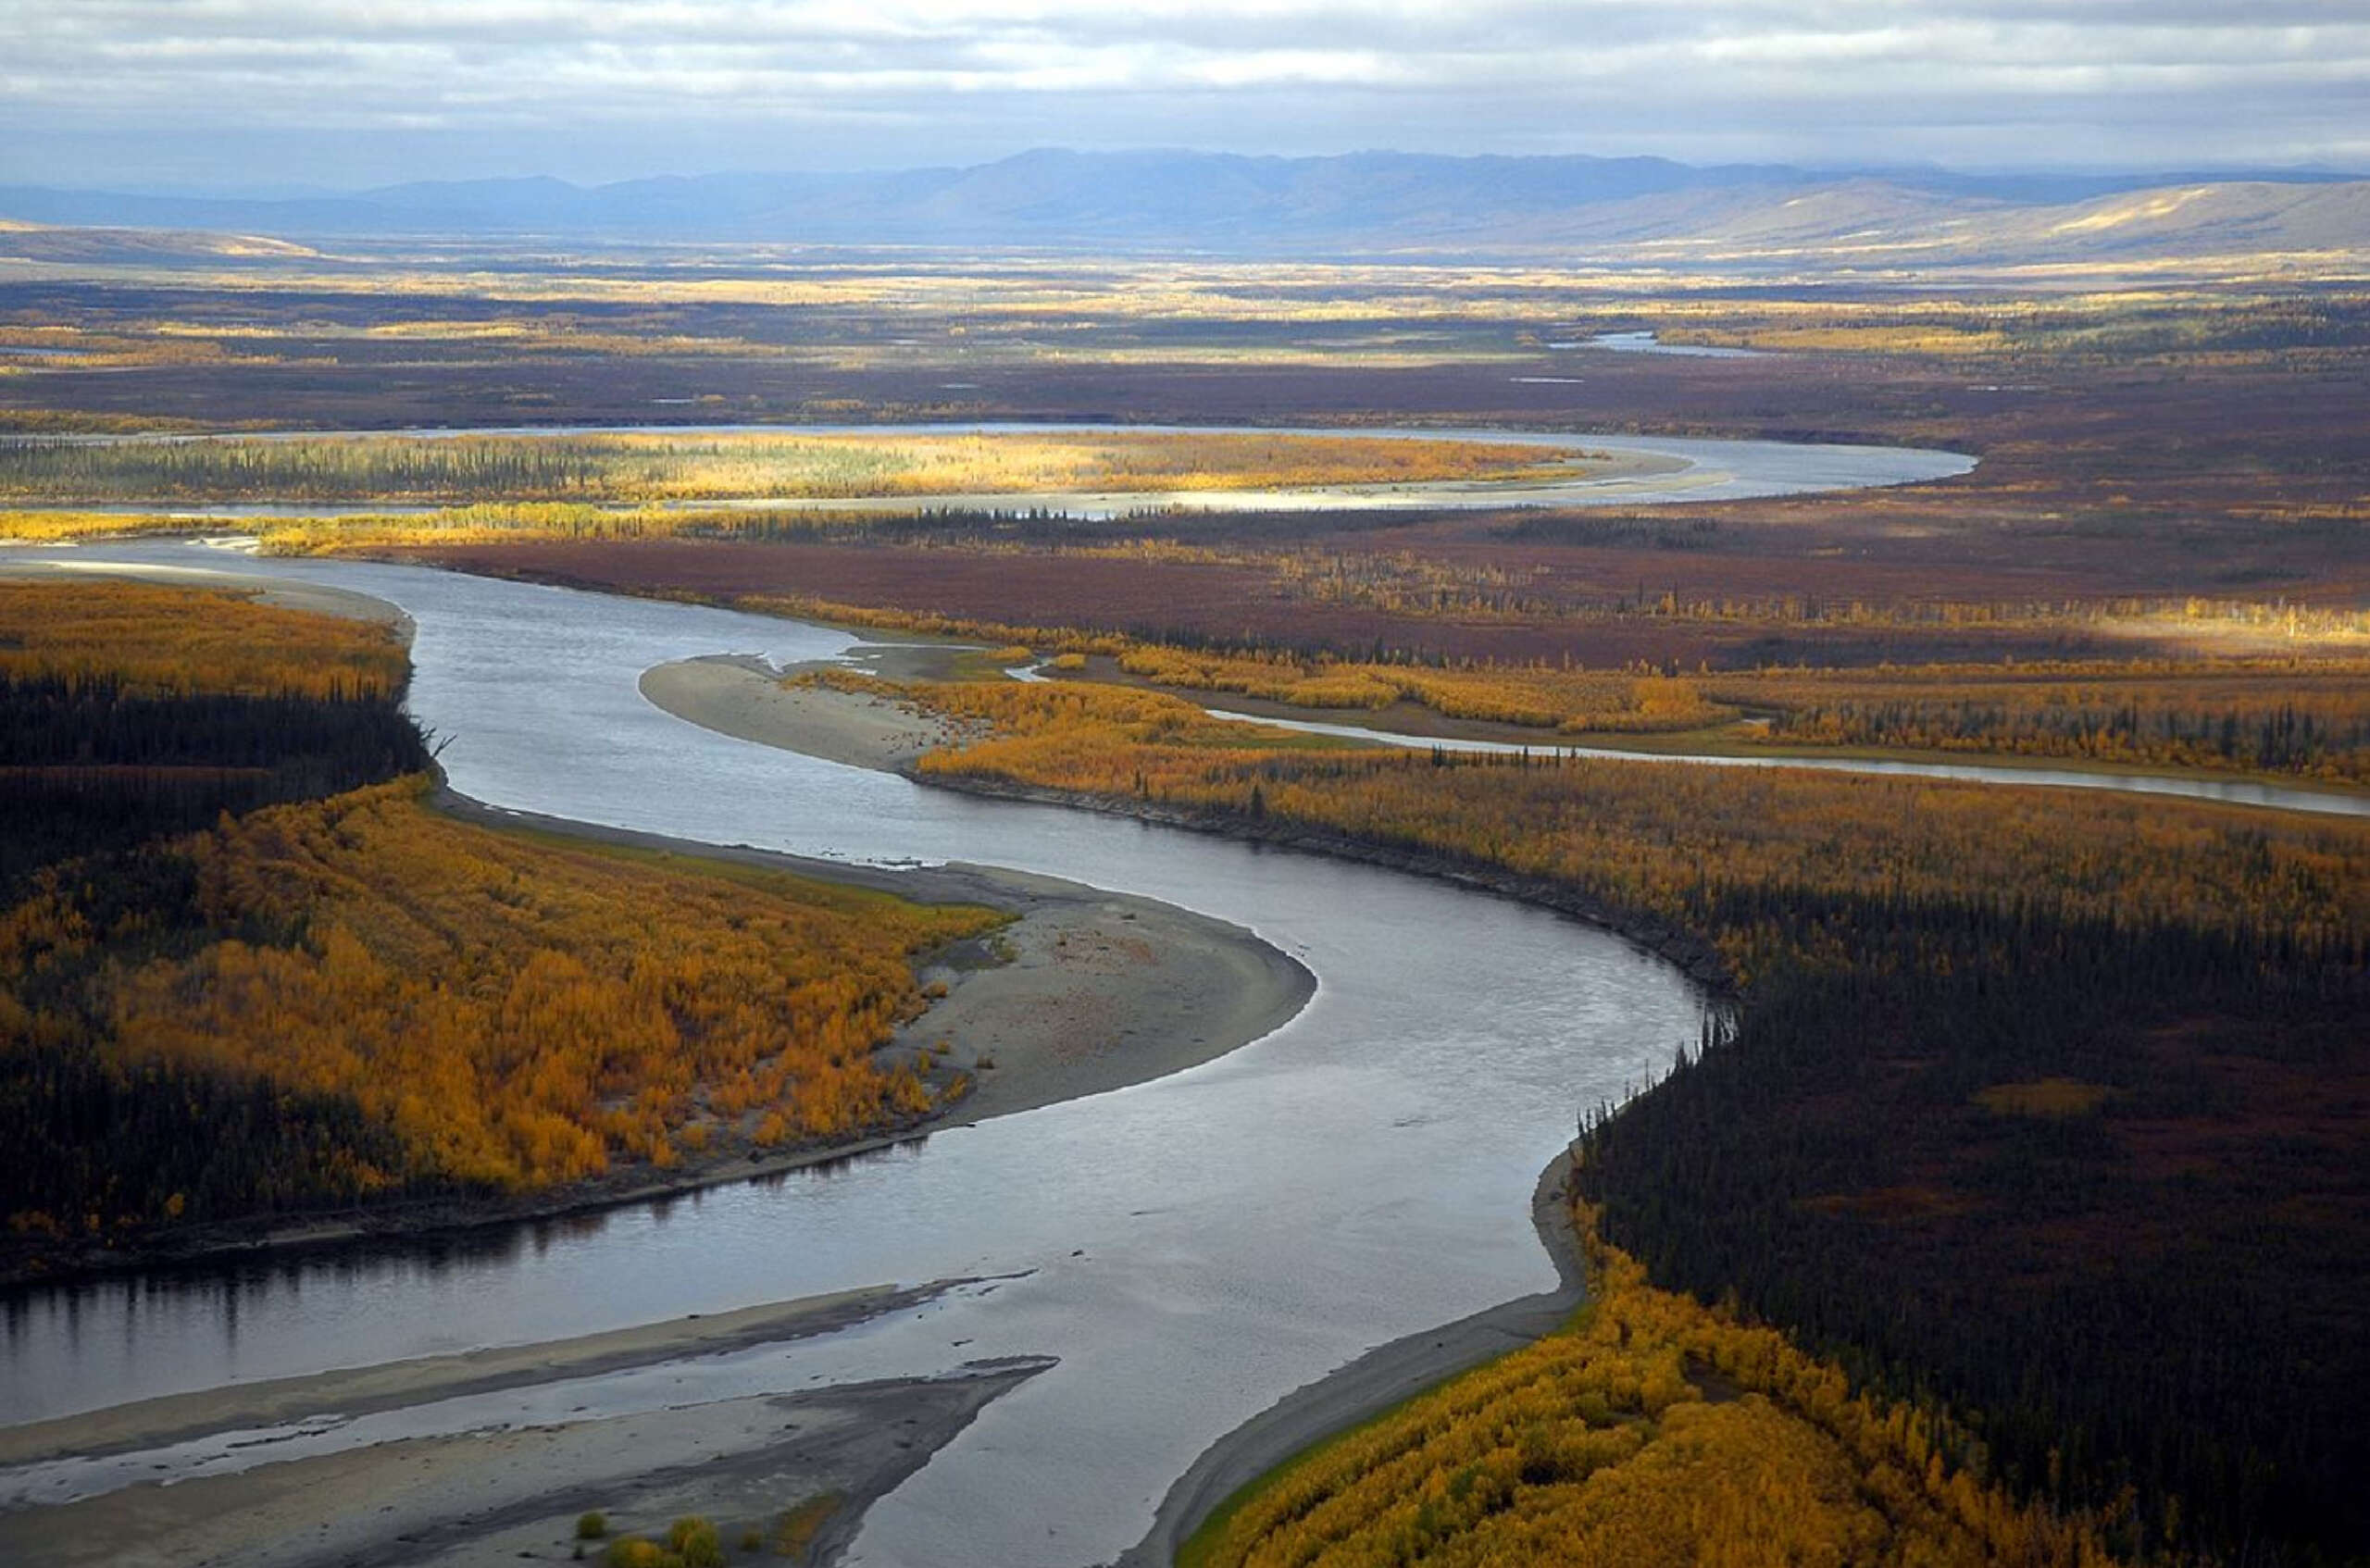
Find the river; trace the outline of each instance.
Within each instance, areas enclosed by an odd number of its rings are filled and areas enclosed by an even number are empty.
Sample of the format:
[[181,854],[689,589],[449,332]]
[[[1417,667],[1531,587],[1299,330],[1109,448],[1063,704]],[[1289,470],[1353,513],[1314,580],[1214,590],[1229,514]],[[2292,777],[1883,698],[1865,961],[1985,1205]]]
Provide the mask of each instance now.
[[[1932,449],[1716,439],[1687,439],[1462,427],[1378,428],[1116,425],[1104,422],[1042,423],[1001,421],[861,426],[598,426],[415,429],[383,431],[274,431],[219,436],[174,434],[17,438],[27,443],[125,444],[388,438],[650,436],[896,436],[968,434],[1216,434],[1408,440],[1455,440],[1532,447],[1552,454],[1607,454],[1617,461],[1568,478],[1516,482],[1470,480],[1179,492],[1020,492],[817,498],[755,496],[680,503],[681,510],[912,514],[947,510],[1045,511],[1080,517],[1106,518],[1145,512],[1190,512],[1473,510],[1723,501],[1934,481],[1972,471],[1974,456]],[[302,504],[280,502],[104,504],[33,503],[21,509],[162,514],[176,518],[217,520],[406,515],[439,509],[421,503]]]
[[[667,717],[640,698],[635,681],[654,663],[731,650],[788,661],[839,652],[843,636],[784,621],[390,566],[265,558],[236,568],[350,588],[399,604],[416,622],[414,713],[440,739],[453,786],[487,803],[696,839],[863,860],[962,859],[1017,866],[1158,898],[1246,926],[1306,963],[1320,985],[1307,1010],[1278,1033],[1204,1067],[1127,1089],[936,1135],[883,1157],[671,1201],[472,1238],[140,1276],[12,1294],[0,1319],[0,1408],[11,1423],[171,1392],[489,1345],[530,1342],[878,1283],[1001,1276],[920,1312],[722,1362],[550,1386],[555,1391],[344,1425],[263,1450],[272,1459],[408,1432],[615,1412],[641,1402],[933,1372],[990,1356],[1055,1357],[1058,1363],[1001,1400],[869,1514],[851,1560],[869,1563],[1106,1561],[1141,1537],[1163,1493],[1201,1450],[1280,1396],[1378,1345],[1556,1283],[1528,1215],[1537,1173],[1570,1138],[1578,1108],[1625,1097],[1697,1035],[1702,999],[1675,970],[1609,936],[1515,903],[1368,868],[1059,809],[976,800],[721,737]],[[253,1462],[256,1454],[212,1446],[0,1478],[0,1495],[56,1497]],[[205,566],[220,554],[161,541],[28,555]]]

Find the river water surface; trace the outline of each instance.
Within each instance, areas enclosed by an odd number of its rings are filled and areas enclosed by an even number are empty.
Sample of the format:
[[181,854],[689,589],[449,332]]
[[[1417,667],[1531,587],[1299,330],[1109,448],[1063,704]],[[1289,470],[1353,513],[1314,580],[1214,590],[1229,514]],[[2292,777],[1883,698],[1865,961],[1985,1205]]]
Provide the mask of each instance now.
[[[0,1325],[0,1420],[24,1421],[159,1394],[489,1345],[530,1342],[878,1283],[1004,1276],[915,1313],[717,1363],[564,1386],[556,1413],[530,1392],[342,1427],[263,1451],[270,1459],[412,1431],[601,1414],[660,1401],[944,1370],[979,1357],[1048,1356],[1059,1363],[1005,1397],[871,1512],[854,1550],[861,1562],[1085,1562],[1108,1559],[1141,1537],[1162,1494],[1204,1447],[1287,1392],[1378,1345],[1556,1283],[1528,1217],[1536,1176],[1571,1137],[1577,1110],[1636,1088],[1697,1032],[1701,998],[1676,971],[1608,936],[1517,904],[1372,869],[1085,814],[964,797],[722,737],[670,718],[641,699],[635,682],[652,664],[730,650],[789,661],[840,652],[845,637],[790,622],[389,566],[223,558],[198,546],[157,543],[29,555],[249,570],[356,589],[399,604],[416,621],[414,712],[440,740],[453,786],[487,803],[662,833],[862,860],[963,859],[1019,867],[1162,899],[1247,926],[1308,964],[1320,989],[1302,1016],[1264,1040],[1191,1072],[1109,1094],[934,1135],[923,1144],[830,1170],[476,1238],[142,1276],[14,1295]],[[222,1446],[0,1478],[0,1499],[55,1498],[248,1462]]]

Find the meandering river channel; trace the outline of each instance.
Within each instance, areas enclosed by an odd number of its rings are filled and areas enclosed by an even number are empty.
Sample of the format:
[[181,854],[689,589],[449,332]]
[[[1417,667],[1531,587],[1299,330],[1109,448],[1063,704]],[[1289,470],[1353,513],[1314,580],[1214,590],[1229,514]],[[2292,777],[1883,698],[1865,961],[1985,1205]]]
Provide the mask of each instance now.
[[[760,1350],[276,1434],[269,1459],[403,1435],[601,1415],[667,1402],[949,1370],[987,1357],[1054,1358],[1056,1363],[1004,1398],[869,1513],[851,1560],[887,1563],[1106,1562],[1141,1537],[1163,1494],[1205,1447],[1285,1394],[1378,1346],[1556,1283],[1528,1220],[1532,1185],[1585,1106],[1625,1097],[1697,1034],[1703,1001],[1677,971],[1605,934],[1508,902],[1369,868],[1055,808],[979,800],[728,739],[670,718],[637,692],[650,666],[724,651],[790,662],[842,653],[843,635],[775,619],[367,563],[241,558],[189,543],[134,541],[21,557],[269,575],[353,589],[399,604],[416,623],[413,712],[437,738],[454,788],[492,804],[704,840],[873,862],[966,860],[1023,868],[1160,899],[1242,925],[1302,960],[1320,984],[1309,1007],[1281,1030],[1217,1062],[1141,1086],[939,1134],[875,1158],[636,1208],[449,1239],[139,1276],[16,1293],[0,1304],[0,1425],[148,1397],[490,1345],[528,1343],[880,1283],[979,1277],[922,1310]],[[0,1475],[0,1501],[83,1495],[142,1479],[239,1467],[254,1457],[222,1443]],[[1858,482],[1907,479],[1896,464]]]
[[[1014,1275],[915,1313],[688,1373],[562,1387],[561,1412],[610,1413],[635,1401],[927,1373],[992,1356],[1056,1356],[1059,1363],[1003,1399],[869,1515],[854,1561],[1056,1562],[1105,1561],[1141,1537],[1161,1496],[1203,1449],[1280,1396],[1375,1346],[1556,1283],[1528,1216],[1537,1173],[1570,1138],[1577,1110],[1637,1086],[1697,1031],[1700,999],[1677,972],[1610,937],[1510,902],[1370,869],[1057,809],[973,800],[705,732],[647,705],[635,682],[652,664],[727,650],[792,661],[836,653],[846,639],[795,623],[386,566],[260,559],[238,568],[330,583],[392,600],[416,621],[414,712],[440,738],[453,786],[488,803],[696,839],[858,859],[989,861],[1155,897],[1244,925],[1305,962],[1321,986],[1309,1008],[1279,1033],[1202,1068],[1118,1092],[934,1135],[925,1144],[831,1170],[472,1239],[102,1281],[13,1296],[0,1324],[0,1407],[12,1423],[164,1393],[487,1345],[527,1342],[891,1281]],[[46,1475],[42,1496],[244,1462],[220,1452],[148,1455],[107,1476]],[[75,552],[81,558],[199,564],[220,554],[162,543]],[[555,1417],[517,1401],[418,1415],[460,1426]],[[385,1424],[245,1456],[280,1458],[393,1432]]]

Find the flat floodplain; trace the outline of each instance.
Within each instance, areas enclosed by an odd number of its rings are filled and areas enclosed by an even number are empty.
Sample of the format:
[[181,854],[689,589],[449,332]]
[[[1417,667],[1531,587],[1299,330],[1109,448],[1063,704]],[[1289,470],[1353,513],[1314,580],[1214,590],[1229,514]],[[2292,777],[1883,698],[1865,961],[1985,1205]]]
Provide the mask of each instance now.
[[[1591,1130],[1578,1188],[1654,1286],[1736,1299],[1863,1400],[1891,1400],[1940,1476],[2140,1539],[2346,1535],[2341,1390],[2358,1384],[2360,835],[2350,823],[2019,786],[1550,758],[1395,755],[1204,719],[1195,707],[1501,743],[1937,760],[2359,790],[2370,754],[2362,406],[2370,385],[2370,302],[2350,284],[2269,285],[2233,270],[1790,288],[1503,269],[865,264],[686,278],[616,263],[555,274],[514,257],[472,280],[400,266],[366,280],[280,261],[174,278],[14,280],[0,302],[44,323],[0,381],[0,426],[36,443],[216,431],[219,453],[175,477],[41,447],[3,528],[81,529],[31,505],[110,507],[103,532],[225,528],[237,518],[168,516],[270,492],[293,514],[386,502],[384,520],[271,518],[261,549],[383,555],[406,565],[239,559],[135,538],[106,550],[463,599],[504,577],[501,630],[539,624],[582,717],[521,753],[494,730],[518,702],[493,675],[424,664],[419,710],[455,716],[452,764],[499,802],[702,839],[924,858],[982,855],[1220,910],[1308,960],[1317,999],[1276,1038],[1152,1086],[938,1135],[924,1151],[675,1213],[623,1211],[577,1239],[461,1261],[487,1343],[597,1333],[625,1321],[505,1322],[531,1282],[599,1276],[634,1321],[911,1278],[1043,1271],[817,1349],[844,1377],[877,1369],[864,1336],[919,1356],[1043,1353],[1054,1317],[1080,1333],[1062,1367],[1017,1369],[926,1469],[881,1500],[870,1540],[944,1547],[931,1524],[1029,1484],[992,1457],[1025,1430],[1144,1498],[1290,1383],[1487,1302],[1445,1289],[1398,1317],[1409,1245],[1508,1295],[1537,1286],[1520,1205],[1572,1118],[1523,1113],[1452,1162],[1440,1041],[1482,1093],[1622,1101],[1663,1058],[1591,1011],[1605,994],[1667,1025],[1695,995],[1632,951],[1669,994],[1574,962],[1569,926],[1499,925],[1499,900],[1396,890],[1410,872],[1592,914],[1712,978],[1720,1006],[1699,1062]],[[890,479],[930,469],[901,426],[1028,424],[1029,442],[972,455],[1018,484],[1098,485],[1159,467],[1190,486],[1279,475],[1341,484],[1352,435],[1418,431],[1444,484],[1516,475],[1482,431],[1651,445],[1709,438],[1966,453],[1975,466],[1876,489],[1561,506],[1181,510],[1064,504],[1065,490],[929,491],[961,504],[867,516],[783,470],[683,449],[830,438]],[[625,767],[735,766],[642,703],[648,666],[731,653],[742,729],[789,709],[769,670],[817,656],[784,623],[650,600],[825,617],[879,638],[1010,643],[948,691],[841,692],[850,746],[888,732],[926,784],[780,760],[730,811]],[[1288,1185],[1353,1262],[1279,1232],[1220,1249],[1192,1218],[1249,1201],[1204,1164],[1082,1165],[1059,1204],[945,1267],[931,1219],[1038,1188],[1031,1126],[1181,1159],[1225,1140],[1168,1119],[1309,1068]],[[1696,1324],[1649,1411],[1571,1396],[1503,1453],[1466,1452],[1453,1421],[1409,1433],[1476,1488],[1556,1488],[1608,1433],[1735,1422],[1744,1350]],[[1295,1303],[1229,1340],[1300,1359],[1254,1370],[1186,1334],[1174,1363],[1084,1331],[1108,1300],[1208,1303],[1170,1268],[1182,1256],[1255,1300]],[[1390,911],[1529,955],[1475,1021],[1418,1012]],[[887,1251],[788,1262],[755,1248],[707,1287],[700,1242],[858,1202]],[[1192,1387],[1195,1431],[1082,1445],[1114,1388]],[[332,1364],[280,1294],[241,1294],[293,1373]],[[1852,1450],[1848,1421],[1821,1428],[1868,1474],[1925,1472],[1920,1451]],[[1080,1504],[1107,1556],[1141,1533],[1138,1508]],[[1346,925],[1302,917],[1350,889],[1375,948],[1344,952]],[[359,1265],[363,1289],[418,1290],[402,1251]],[[600,639],[665,610],[671,620],[629,657]],[[1287,1260],[1308,1291],[1277,1297],[1259,1260]],[[1472,995],[1476,958],[1460,949],[1441,983]],[[433,638],[493,635],[454,606]],[[1595,343],[1648,330],[1688,355]],[[529,452],[591,466],[521,476]],[[1352,1465],[1322,1485],[1379,1499]],[[601,627],[542,623],[563,602]],[[639,596],[586,602],[536,583]]]

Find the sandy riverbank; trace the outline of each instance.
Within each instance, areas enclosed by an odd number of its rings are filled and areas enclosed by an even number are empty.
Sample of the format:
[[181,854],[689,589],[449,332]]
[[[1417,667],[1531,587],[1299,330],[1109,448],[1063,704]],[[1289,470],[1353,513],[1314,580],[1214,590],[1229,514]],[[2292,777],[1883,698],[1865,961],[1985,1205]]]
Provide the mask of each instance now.
[[[734,738],[789,749],[847,765],[895,769],[936,747],[962,739],[953,722],[887,699],[819,687],[788,687],[764,661],[742,655],[718,655],[658,666],[641,677],[640,688],[644,698],[670,714]],[[910,661],[886,657],[908,650],[883,647],[869,672],[890,677]]]
[[1557,1288],[1500,1304],[1464,1319],[1378,1347],[1285,1397],[1205,1450],[1163,1500],[1146,1538],[1120,1557],[1117,1568],[1169,1568],[1186,1540],[1241,1490],[1308,1449],[1475,1366],[1531,1343],[1562,1325],[1585,1300],[1586,1274],[1569,1209],[1571,1160],[1567,1151],[1550,1163],[1533,1191],[1532,1222],[1559,1275]]
[[[493,808],[448,793],[438,805],[465,819],[699,859],[753,865],[933,902],[976,903],[1008,911],[1016,919],[990,939],[995,961],[975,964],[967,947],[920,969],[924,988],[945,993],[886,1048],[886,1060],[904,1064],[928,1049],[934,1083],[967,1076],[971,1092],[900,1137],[1006,1114],[1173,1074],[1262,1038],[1295,1016],[1316,990],[1316,979],[1305,967],[1244,928],[1167,904],[1047,877],[963,862],[902,870],[820,860],[738,846],[719,846]],[[664,1184],[607,1201],[772,1173],[850,1151],[836,1148],[698,1166]],[[703,667],[753,678],[736,665],[698,661]],[[844,692],[800,692],[802,697],[847,701]]]
[[88,1458],[180,1442],[209,1433],[271,1426],[331,1412],[349,1417],[449,1398],[602,1374],[692,1355],[716,1354],[831,1331],[932,1299],[947,1287],[937,1284],[909,1288],[869,1288],[687,1317],[544,1343],[498,1347],[169,1395],[0,1430],[0,1467],[72,1456]]
[[[142,1568],[221,1563],[282,1568],[570,1560],[578,1515],[601,1510],[617,1533],[660,1535],[674,1518],[697,1513],[716,1523],[729,1544],[754,1529],[770,1537],[782,1513],[825,1495],[836,1499],[814,1542],[818,1557],[852,1535],[866,1508],[922,1465],[988,1404],[1050,1363],[1011,1362],[969,1364],[942,1377],[902,1379],[700,1402],[577,1421],[408,1437],[165,1484],[151,1481],[67,1504],[0,1514],[0,1560]],[[45,1425],[51,1436],[69,1440],[86,1428],[95,1447],[137,1427],[144,1442],[242,1431],[258,1411],[277,1419],[333,1412],[335,1420],[498,1388],[589,1379],[627,1367],[746,1349],[832,1329],[926,1300],[942,1288],[851,1292],[538,1346],[446,1357],[162,1400]]]

